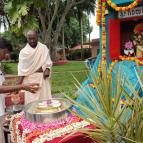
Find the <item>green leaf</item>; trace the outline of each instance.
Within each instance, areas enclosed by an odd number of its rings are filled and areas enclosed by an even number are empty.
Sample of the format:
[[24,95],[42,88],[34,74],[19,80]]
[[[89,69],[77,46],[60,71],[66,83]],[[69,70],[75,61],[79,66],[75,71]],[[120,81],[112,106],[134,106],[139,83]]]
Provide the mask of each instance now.
[[7,14],[12,8],[12,1],[10,1],[4,5],[4,10]]
[[22,6],[21,4],[21,7],[19,11],[19,14],[22,16],[24,16],[28,14],[29,8],[28,6],[23,4]]

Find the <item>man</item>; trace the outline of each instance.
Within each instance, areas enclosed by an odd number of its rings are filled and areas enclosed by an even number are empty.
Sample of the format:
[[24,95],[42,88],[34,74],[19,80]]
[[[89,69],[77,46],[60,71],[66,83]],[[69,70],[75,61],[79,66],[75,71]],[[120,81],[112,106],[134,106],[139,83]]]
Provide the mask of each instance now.
[[39,83],[40,87],[40,88],[36,94],[36,95],[33,96],[32,93],[30,94],[26,92],[25,93],[25,104],[26,104],[33,101],[40,100],[46,100],[51,98],[50,76],[50,71],[52,64],[52,63],[47,46],[39,42],[38,41],[38,36],[36,32],[37,31],[32,30],[28,31],[26,36],[28,44],[20,51],[19,57],[18,70],[18,80],[17,84],[34,83]]
[[[20,90],[24,90],[34,93],[39,89],[39,84],[36,83],[26,84],[11,86],[4,86],[3,83],[5,80],[4,76],[0,68],[0,143],[5,143],[5,141],[3,135],[3,119],[5,112],[4,97],[6,96],[2,93],[5,93],[14,92],[12,97],[11,97],[13,100],[13,102],[18,101],[17,99],[17,95],[14,93]],[[6,39],[2,38],[0,38],[0,56],[1,54],[0,60],[3,60],[4,56],[3,58],[3,53],[12,51],[12,46]],[[0,65],[1,67],[1,63]]]
[[[5,80],[3,73],[2,73],[0,69],[0,143],[5,143],[3,132],[3,120],[5,112],[5,108],[3,107],[5,107],[3,97],[4,99],[4,95],[1,93],[6,93],[13,92],[21,90],[26,90],[30,92],[35,93],[38,89],[39,88],[38,84],[31,83],[31,84],[20,85],[10,86],[6,86],[2,85]],[[17,95],[12,94],[15,96]],[[12,98],[14,98],[13,96]],[[16,98],[15,100],[17,100]]]

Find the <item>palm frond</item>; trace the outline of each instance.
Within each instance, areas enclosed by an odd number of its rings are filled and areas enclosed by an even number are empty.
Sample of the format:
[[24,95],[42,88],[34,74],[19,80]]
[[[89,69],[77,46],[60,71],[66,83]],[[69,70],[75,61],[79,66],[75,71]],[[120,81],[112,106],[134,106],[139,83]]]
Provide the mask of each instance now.
[[[84,133],[89,136],[93,138],[97,142],[104,142],[117,143],[126,142],[143,141],[143,121],[142,123],[143,115],[143,99],[140,98],[138,94],[139,90],[136,88],[139,83],[142,91],[142,77],[137,75],[138,80],[134,85],[131,83],[127,76],[123,76],[121,72],[120,66],[118,70],[115,77],[111,76],[109,81],[106,70],[102,70],[102,73],[93,74],[91,77],[93,83],[91,87],[87,85],[82,86],[75,78],[77,82],[76,86],[80,95],[79,99],[76,101],[65,95],[74,105],[78,111],[73,113],[78,116],[92,124],[98,128],[92,129],[80,129],[80,132]],[[125,101],[123,101],[122,97],[125,97]],[[132,91],[129,94],[128,90]],[[138,111],[140,113],[137,115]],[[138,72],[135,73],[138,74]]]

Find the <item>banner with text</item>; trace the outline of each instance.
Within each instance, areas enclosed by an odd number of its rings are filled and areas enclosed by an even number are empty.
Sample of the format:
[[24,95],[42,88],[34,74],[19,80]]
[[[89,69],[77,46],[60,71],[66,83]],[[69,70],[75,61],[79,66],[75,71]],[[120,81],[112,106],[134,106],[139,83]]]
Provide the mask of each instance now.
[[143,16],[143,7],[139,7],[132,9],[128,11],[120,12],[118,14],[118,18],[122,19],[123,18],[128,18],[140,16]]

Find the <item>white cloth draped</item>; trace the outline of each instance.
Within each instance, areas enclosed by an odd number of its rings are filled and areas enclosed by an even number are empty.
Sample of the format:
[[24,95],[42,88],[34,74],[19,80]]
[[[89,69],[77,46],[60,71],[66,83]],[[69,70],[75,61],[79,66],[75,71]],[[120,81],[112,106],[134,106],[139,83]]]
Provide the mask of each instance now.
[[19,55],[18,72],[18,76],[24,76],[24,80],[23,83],[39,83],[40,85],[40,89],[34,94],[30,93],[26,91],[25,92],[25,104],[26,104],[33,101],[40,100],[46,100],[51,98],[51,91],[50,82],[50,78],[46,78],[45,81],[43,77],[43,72],[36,72],[41,66],[44,72],[45,68],[51,68],[52,64],[52,63],[47,46],[39,42],[38,43],[36,48],[33,48],[28,44],[21,50]]

